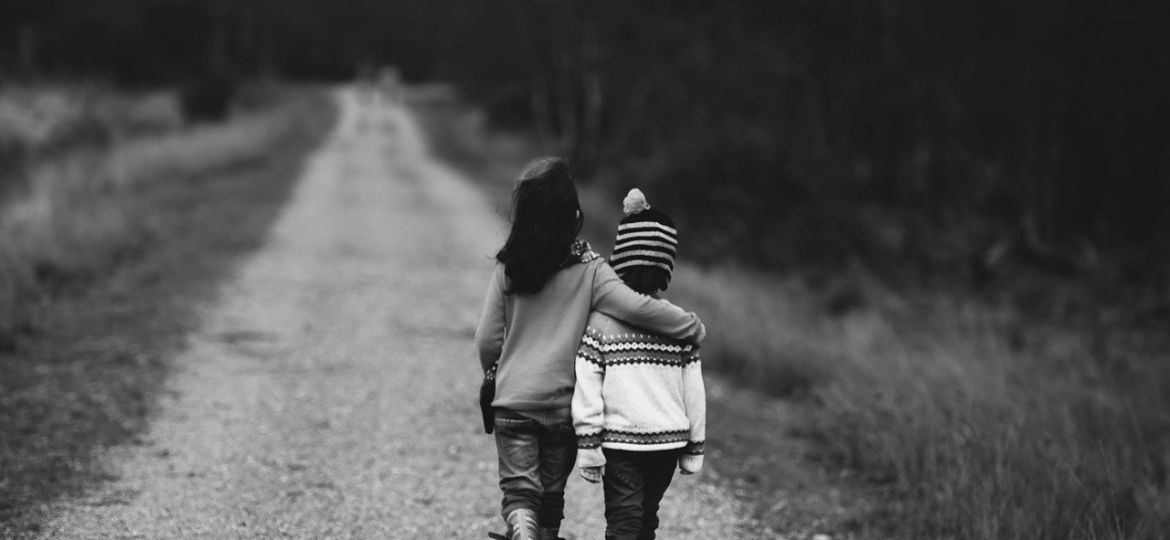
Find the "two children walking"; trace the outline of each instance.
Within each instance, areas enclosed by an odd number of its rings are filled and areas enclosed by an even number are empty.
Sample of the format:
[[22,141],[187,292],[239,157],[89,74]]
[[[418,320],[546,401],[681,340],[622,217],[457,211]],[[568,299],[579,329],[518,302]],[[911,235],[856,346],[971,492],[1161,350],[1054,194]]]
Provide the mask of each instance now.
[[697,316],[655,297],[670,284],[678,234],[668,216],[650,207],[639,192],[630,195],[610,266],[578,237],[584,219],[569,166],[559,158],[542,158],[529,165],[517,181],[513,194],[512,229],[497,259],[475,338],[484,372],[495,367],[494,428],[503,498],[501,511],[511,539],[557,539],[564,514],[564,488],[575,463],[587,481],[604,481],[608,539],[654,539],[658,506],[677,465],[685,475],[701,469],[705,424],[705,402],[697,344],[705,337],[705,328]]

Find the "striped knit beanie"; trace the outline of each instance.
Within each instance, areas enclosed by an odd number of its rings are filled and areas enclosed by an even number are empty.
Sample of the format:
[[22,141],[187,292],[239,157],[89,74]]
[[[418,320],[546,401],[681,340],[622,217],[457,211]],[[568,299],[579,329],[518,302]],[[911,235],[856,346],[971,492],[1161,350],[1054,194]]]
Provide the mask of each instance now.
[[614,270],[621,276],[628,270],[638,266],[652,266],[664,269],[669,277],[673,271],[678,242],[677,237],[677,230],[671,218],[666,214],[650,207],[643,193],[638,189],[631,189],[623,202],[623,209],[626,217],[620,221],[613,253],[610,262]]

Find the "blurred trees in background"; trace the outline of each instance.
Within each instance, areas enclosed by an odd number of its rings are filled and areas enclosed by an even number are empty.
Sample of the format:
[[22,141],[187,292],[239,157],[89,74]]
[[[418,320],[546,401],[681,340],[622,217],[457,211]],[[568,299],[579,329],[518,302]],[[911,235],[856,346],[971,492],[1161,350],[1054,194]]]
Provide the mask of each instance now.
[[[1170,96],[1170,5],[1156,0],[1098,1],[917,0],[730,2],[639,1],[607,4],[531,0],[509,3],[522,51],[509,84],[480,87],[508,113],[519,109],[507,99],[529,99],[529,120],[542,132],[557,135],[579,166],[617,169],[627,183],[650,184],[701,229],[715,231],[704,245],[750,254],[780,264],[803,242],[821,244],[795,254],[847,258],[883,247],[883,240],[864,238],[886,230],[887,255],[898,257],[949,248],[926,244],[918,238],[973,221],[958,241],[973,248],[1012,233],[1034,258],[1051,266],[1077,265],[1085,244],[1101,248],[1140,244],[1166,231],[1165,209],[1170,201],[1166,96]],[[851,218],[860,207],[888,216],[877,224]]]
[[611,178],[617,188],[637,183],[681,214],[709,258],[732,250],[769,267],[819,257],[836,266],[858,258],[935,257],[948,250],[966,252],[944,260],[952,266],[975,250],[983,261],[1013,245],[1050,265],[1076,267],[1087,252],[1147,244],[1167,233],[1170,67],[1170,5],[1163,0],[818,0],[735,1],[406,0],[118,0],[3,0],[0,4],[0,72],[13,76],[104,77],[132,86],[226,77],[349,78],[364,64],[395,64],[407,78],[453,80],[501,125],[529,128],[558,143],[585,175]]
[[314,0],[121,0],[103,3],[80,0],[4,0],[0,5],[0,59],[6,73],[15,74],[103,77],[125,85],[149,85],[211,74],[229,73],[235,76],[265,75],[337,79],[351,76],[359,58],[379,56],[401,63],[421,72],[434,60],[426,53],[431,37],[427,29],[414,24],[412,9],[400,3],[371,0],[353,0],[337,3]]

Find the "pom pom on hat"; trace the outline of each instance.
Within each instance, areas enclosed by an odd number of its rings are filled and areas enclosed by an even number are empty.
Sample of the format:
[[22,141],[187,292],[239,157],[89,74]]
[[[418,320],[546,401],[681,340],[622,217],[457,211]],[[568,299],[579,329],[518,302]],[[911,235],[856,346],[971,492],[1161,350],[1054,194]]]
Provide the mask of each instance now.
[[624,276],[627,270],[639,266],[659,267],[666,271],[669,276],[673,271],[678,243],[678,233],[672,220],[668,215],[657,209],[651,209],[643,193],[638,189],[631,189],[623,201],[623,209],[626,215],[619,224],[613,252],[609,262],[619,276]]
[[629,216],[651,208],[641,190],[634,188],[629,191],[623,202],[623,211],[625,215]]

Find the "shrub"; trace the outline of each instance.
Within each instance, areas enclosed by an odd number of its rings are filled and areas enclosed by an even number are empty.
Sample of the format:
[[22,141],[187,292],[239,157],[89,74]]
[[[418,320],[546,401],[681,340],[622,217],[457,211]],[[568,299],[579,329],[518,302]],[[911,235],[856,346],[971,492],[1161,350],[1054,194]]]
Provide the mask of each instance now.
[[237,90],[236,81],[230,76],[219,74],[214,74],[192,78],[183,83],[180,94],[182,108],[185,118],[191,121],[206,121],[217,122],[226,119],[231,112],[233,100]]

